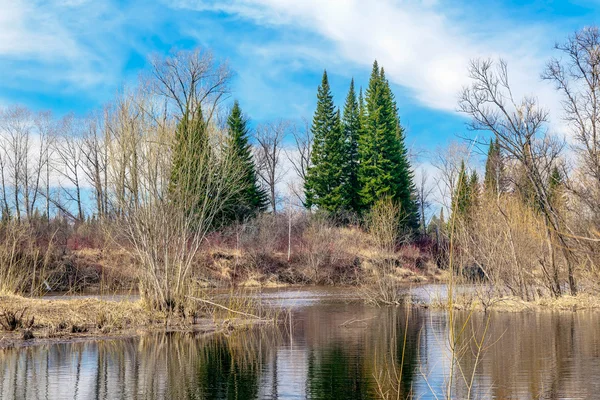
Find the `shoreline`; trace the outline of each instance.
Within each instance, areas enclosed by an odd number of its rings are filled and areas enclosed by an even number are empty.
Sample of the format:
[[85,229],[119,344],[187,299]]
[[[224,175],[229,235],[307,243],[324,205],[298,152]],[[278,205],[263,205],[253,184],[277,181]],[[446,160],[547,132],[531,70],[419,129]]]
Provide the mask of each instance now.
[[[230,313],[219,317],[209,314],[189,316],[166,313],[148,309],[140,299],[107,300],[90,295],[65,299],[63,296],[39,298],[29,298],[11,295],[0,296],[0,319],[5,323],[2,313],[6,310],[15,310],[21,312],[22,325],[11,331],[7,331],[0,325],[0,349],[28,347],[32,346],[89,341],[126,339],[154,333],[181,332],[204,336],[244,329],[266,323],[266,319],[258,320],[236,317]],[[510,313],[579,312],[600,312],[600,296],[583,293],[576,296],[565,296],[556,299],[548,298],[537,299],[529,302],[513,297],[487,299],[487,306],[471,294],[458,293],[453,305],[453,310],[483,313],[487,312]],[[430,292],[428,301],[412,297],[407,304],[413,307],[442,311],[448,310],[447,302],[435,297],[436,293]],[[278,289],[313,288],[322,286],[298,286],[292,285]],[[343,296],[335,295],[336,300],[347,301]],[[26,331],[34,336],[29,338],[24,337]]]
[[[141,300],[105,300],[92,297],[54,300],[45,298],[27,298],[19,296],[0,296],[0,349],[82,341],[122,339],[134,337],[153,332],[187,332],[206,335],[232,331],[267,322],[263,320],[257,320],[232,316],[215,317],[207,314],[200,316],[184,316],[147,309]],[[3,325],[7,325],[6,311],[16,313],[20,323],[14,330],[7,330]]]

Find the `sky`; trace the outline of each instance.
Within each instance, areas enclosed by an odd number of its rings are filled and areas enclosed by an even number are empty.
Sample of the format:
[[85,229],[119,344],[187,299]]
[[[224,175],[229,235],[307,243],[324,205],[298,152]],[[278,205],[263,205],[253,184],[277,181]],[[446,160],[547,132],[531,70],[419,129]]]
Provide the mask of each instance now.
[[415,153],[424,154],[468,135],[464,117],[456,112],[458,92],[468,82],[467,69],[470,58],[501,58],[507,61],[512,84],[517,94],[535,95],[551,112],[551,121],[560,132],[560,98],[549,83],[541,81],[540,75],[546,62],[554,55],[553,45],[578,29],[594,23],[600,14],[600,1],[523,1],[482,0],[478,1],[398,0],[173,0],[156,1],[136,0],[0,0],[0,106],[19,104],[38,110],[51,110],[59,116],[69,112],[84,116],[111,100],[121,87],[134,84],[152,55],[167,55],[170,51],[197,48],[210,49],[218,59],[226,61],[234,72],[231,102],[235,97],[254,124],[279,119],[311,118],[316,104],[316,92],[323,70],[327,69],[337,104],[342,107],[351,77],[360,86],[366,86],[374,59],[384,67],[397,99],[401,121],[407,132],[407,144]]

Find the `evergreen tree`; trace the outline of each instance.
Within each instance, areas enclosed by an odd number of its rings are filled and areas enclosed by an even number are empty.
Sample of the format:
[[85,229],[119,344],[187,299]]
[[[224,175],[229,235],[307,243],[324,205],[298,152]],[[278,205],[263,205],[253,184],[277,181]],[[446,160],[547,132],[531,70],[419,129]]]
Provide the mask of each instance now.
[[470,210],[472,197],[471,196],[471,188],[470,181],[468,177],[464,161],[462,161],[452,201],[453,213],[456,213],[456,217],[465,218],[468,214]]
[[486,192],[495,195],[504,190],[504,168],[498,139],[495,140],[491,139],[486,161],[484,181],[484,188]]
[[248,121],[243,115],[240,107],[238,101],[235,101],[232,109],[227,121],[228,133],[225,150],[233,157],[239,168],[242,177],[241,182],[244,188],[240,192],[230,203],[227,208],[226,213],[232,218],[239,220],[246,218],[266,209],[268,201],[267,194],[264,189],[259,186],[252,153],[252,147],[249,141],[249,136]]
[[[357,101],[354,85],[354,80],[352,78],[344,109],[343,120],[344,137],[346,144],[346,164],[347,168],[346,175],[346,193],[347,199],[345,204],[349,209],[357,213],[360,209],[360,197],[359,193],[360,189],[358,179],[359,158],[358,151],[358,142],[361,130],[361,107],[359,101]],[[362,93],[359,98],[362,102]]]
[[394,201],[398,201],[401,207],[405,227],[418,228],[418,207],[415,200],[415,187],[406,149],[404,143],[404,135],[399,120],[396,104],[384,72],[375,60],[366,94],[366,99],[363,114],[363,124],[359,141],[359,176],[361,204],[363,210],[371,208],[377,200],[386,195],[391,196]]
[[208,137],[204,119],[200,110],[196,111],[195,115],[185,114],[181,117],[176,129],[175,140],[173,152],[173,159],[169,191],[173,201],[177,202],[193,217],[197,204],[193,204],[198,197],[202,186],[197,177],[202,175],[202,163],[209,161],[211,153],[209,148]]
[[317,100],[317,108],[314,115],[311,129],[314,139],[311,157],[311,166],[308,170],[305,185],[306,207],[316,206],[320,209],[331,212],[338,212],[346,207],[348,197],[346,192],[347,188],[346,176],[347,166],[346,143],[339,112],[335,107],[326,71],[323,75],[322,82],[318,89]]
[[476,208],[479,202],[480,189],[479,186],[479,177],[476,171],[477,170],[473,170],[469,182],[469,193],[471,198],[470,201],[470,209]]

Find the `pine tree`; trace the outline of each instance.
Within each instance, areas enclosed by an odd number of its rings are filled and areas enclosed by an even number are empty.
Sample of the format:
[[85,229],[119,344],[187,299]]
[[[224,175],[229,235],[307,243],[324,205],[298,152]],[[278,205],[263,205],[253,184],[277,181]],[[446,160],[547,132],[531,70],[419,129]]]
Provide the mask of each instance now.
[[347,188],[345,176],[347,169],[346,144],[339,111],[336,111],[326,71],[323,75],[322,82],[318,89],[317,100],[317,108],[314,115],[311,129],[314,139],[311,157],[311,166],[308,170],[305,185],[305,205],[310,208],[314,205],[320,209],[331,212],[337,212],[347,207]]
[[414,183],[407,152],[404,143],[404,135],[399,120],[396,104],[384,71],[375,60],[366,94],[366,99],[363,114],[363,124],[359,141],[359,176],[361,204],[363,210],[369,209],[382,197],[388,195],[395,201],[399,202],[403,215],[404,227],[418,228],[418,208],[416,203]]
[[346,188],[345,192],[347,197],[345,204],[350,211],[359,212],[360,208],[360,197],[359,193],[360,189],[358,179],[359,158],[358,149],[358,142],[361,130],[361,107],[359,101],[362,101],[362,93],[357,101],[354,85],[354,80],[352,78],[344,109],[343,120],[344,137],[346,145],[346,164],[347,168],[346,175]]
[[244,117],[238,101],[235,101],[232,109],[227,121],[228,133],[225,150],[233,157],[239,168],[242,176],[241,183],[244,187],[236,197],[229,204],[226,212],[232,218],[238,220],[242,220],[266,209],[268,201],[267,194],[264,189],[259,186],[252,153],[252,147],[249,141],[248,120]]

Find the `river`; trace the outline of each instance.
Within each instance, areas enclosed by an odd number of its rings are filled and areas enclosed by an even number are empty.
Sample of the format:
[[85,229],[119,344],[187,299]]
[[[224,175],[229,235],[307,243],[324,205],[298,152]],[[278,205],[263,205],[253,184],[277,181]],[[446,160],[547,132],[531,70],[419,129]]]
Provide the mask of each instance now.
[[[453,398],[536,399],[600,399],[600,313],[592,312],[478,313],[456,312],[452,324],[446,312],[417,307],[373,307],[354,300],[355,289],[298,288],[267,291],[261,295],[266,303],[291,309],[291,317],[278,327],[263,327],[205,337],[191,333],[163,333],[145,334],[135,338],[61,343],[0,350],[0,399],[320,399],[368,399],[381,397],[430,399],[445,398],[449,393]],[[452,342],[450,325],[456,341]]]

